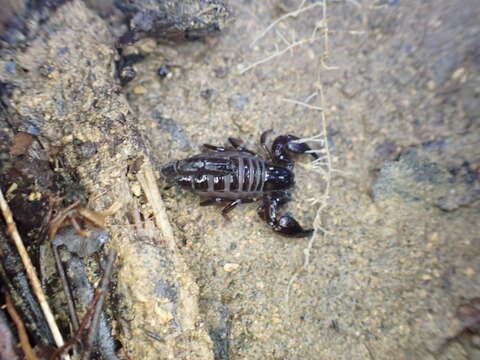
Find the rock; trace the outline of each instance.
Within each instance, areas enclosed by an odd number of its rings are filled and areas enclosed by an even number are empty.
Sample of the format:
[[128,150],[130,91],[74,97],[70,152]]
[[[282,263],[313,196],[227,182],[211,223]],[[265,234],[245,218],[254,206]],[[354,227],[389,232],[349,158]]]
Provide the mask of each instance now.
[[373,199],[377,201],[394,196],[398,196],[407,202],[421,201],[446,211],[452,211],[457,209],[461,206],[469,205],[480,198],[480,184],[477,172],[472,169],[468,160],[463,160],[461,155],[465,139],[444,139],[425,143],[418,147],[412,147],[405,150],[397,161],[387,161],[382,168],[379,176],[372,186],[371,191]]
[[130,29],[118,40],[123,44],[135,42],[144,37],[151,37],[175,40],[194,40],[202,38],[210,33],[219,31],[224,25],[230,13],[224,0],[207,0],[170,1],[160,0],[149,1],[137,0],[116,0],[115,5],[130,17]]

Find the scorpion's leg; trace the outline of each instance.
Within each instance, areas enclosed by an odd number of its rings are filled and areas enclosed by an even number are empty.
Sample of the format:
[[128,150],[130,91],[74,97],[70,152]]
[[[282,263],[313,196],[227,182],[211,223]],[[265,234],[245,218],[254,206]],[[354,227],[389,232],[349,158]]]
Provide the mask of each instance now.
[[[238,204],[243,203],[251,202],[254,200],[248,199],[237,199],[229,202],[222,210],[222,215],[225,219],[229,221],[230,220],[227,214],[235,208]],[[220,203],[227,201],[226,200],[222,198],[210,198],[200,202],[200,206],[208,206]]]
[[230,221],[230,219],[227,214],[235,208],[238,204],[245,203],[249,203],[255,201],[252,199],[237,199],[232,201],[228,204],[222,209],[222,216],[228,221]]
[[290,194],[287,192],[272,192],[272,193],[265,195],[263,201],[258,210],[259,216],[266,221],[268,225],[272,227],[273,230],[286,236],[297,237],[305,237],[310,235],[313,233],[313,229],[303,229],[301,225],[292,217],[290,215],[286,215],[279,217],[278,211],[281,206],[290,200]]
[[230,221],[230,219],[227,214],[234,209],[237,205],[241,203],[243,201],[240,199],[236,199],[227,204],[222,210],[222,216],[228,221]]
[[289,157],[288,152],[297,153],[304,153],[309,152],[311,156],[315,159],[319,158],[318,154],[311,152],[311,149],[308,144],[301,142],[296,142],[301,139],[297,137],[292,135],[283,135],[277,137],[274,141],[272,145],[272,153],[273,161],[278,163],[289,168],[293,168],[293,161]]
[[266,140],[268,135],[274,131],[271,129],[270,129],[263,132],[260,138],[260,142],[261,146],[267,154],[270,160],[273,160],[273,156],[272,153],[266,144]]
[[203,147],[209,150],[212,150],[222,152],[226,151],[227,150],[223,147],[213,145],[209,144],[203,144]]
[[200,202],[200,206],[208,206],[220,203],[220,202],[225,201],[221,198],[210,198]]
[[256,155],[254,152],[242,146],[243,142],[242,140],[230,137],[228,139],[233,148],[236,150],[249,153],[249,154]]

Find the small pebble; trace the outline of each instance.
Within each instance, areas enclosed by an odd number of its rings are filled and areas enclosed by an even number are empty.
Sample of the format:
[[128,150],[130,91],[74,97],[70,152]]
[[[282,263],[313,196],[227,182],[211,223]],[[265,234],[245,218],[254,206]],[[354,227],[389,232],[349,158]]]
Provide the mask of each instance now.
[[140,184],[138,182],[134,182],[131,186],[131,190],[134,196],[139,197],[141,196],[142,192]]
[[237,270],[240,266],[239,264],[231,263],[226,263],[223,267],[226,272],[231,272]]
[[33,201],[40,200],[42,196],[40,192],[33,192],[29,194],[27,198],[29,201]]
[[171,74],[169,66],[164,64],[165,65],[161,65],[157,71],[157,74],[162,78],[164,78]]
[[142,95],[146,93],[147,91],[148,90],[144,87],[140,85],[139,85],[137,86],[133,89],[133,92],[138,95]]

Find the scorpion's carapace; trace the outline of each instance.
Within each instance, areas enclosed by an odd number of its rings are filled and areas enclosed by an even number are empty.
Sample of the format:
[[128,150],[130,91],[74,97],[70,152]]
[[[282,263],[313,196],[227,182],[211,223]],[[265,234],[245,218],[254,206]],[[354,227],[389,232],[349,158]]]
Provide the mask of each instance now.
[[230,147],[225,147],[203,144],[207,151],[195,156],[181,160],[173,161],[162,167],[161,173],[168,183],[176,184],[205,198],[199,205],[204,206],[222,202],[229,202],[221,212],[225,217],[237,204],[256,201],[262,201],[258,209],[259,216],[267,222],[273,230],[286,236],[303,237],[311,234],[314,229],[303,229],[299,223],[292,217],[288,215],[281,216],[277,213],[281,206],[290,200],[290,195],[288,191],[294,184],[293,161],[290,157],[290,153],[304,153],[310,150],[310,155],[317,159],[318,155],[312,152],[310,147],[306,143],[298,142],[299,138],[292,135],[283,135],[276,138],[273,143],[270,151],[266,145],[266,138],[271,129],[261,135],[261,144],[267,153],[267,160],[242,146],[242,141],[229,137]]

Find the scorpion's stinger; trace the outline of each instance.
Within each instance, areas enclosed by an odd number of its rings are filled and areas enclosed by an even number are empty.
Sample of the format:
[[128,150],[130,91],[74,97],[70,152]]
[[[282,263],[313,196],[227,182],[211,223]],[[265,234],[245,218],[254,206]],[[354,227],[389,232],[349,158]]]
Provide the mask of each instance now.
[[288,236],[297,237],[305,237],[309,236],[313,233],[314,229],[303,229],[301,225],[292,217],[287,215],[281,217],[273,227],[274,230]]
[[[296,142],[296,140],[301,140],[297,137],[292,135],[283,135],[277,137],[274,141],[272,145],[272,153],[274,161],[284,164],[289,168],[293,168],[293,161],[289,158],[288,151],[294,153],[305,153],[312,150],[308,144],[301,142]],[[315,159],[319,158],[318,154],[311,152],[310,155]]]

